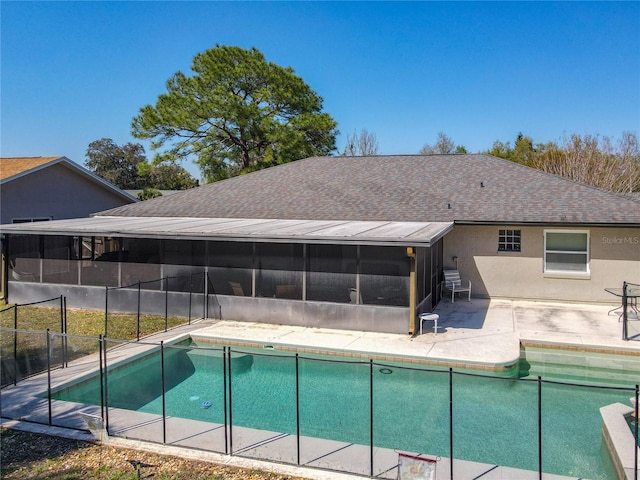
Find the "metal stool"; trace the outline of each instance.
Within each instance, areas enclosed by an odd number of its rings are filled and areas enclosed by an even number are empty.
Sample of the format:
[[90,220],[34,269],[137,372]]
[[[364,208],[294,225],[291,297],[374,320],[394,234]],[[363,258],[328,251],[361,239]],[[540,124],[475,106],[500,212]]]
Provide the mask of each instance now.
[[439,316],[438,314],[430,313],[424,313],[419,315],[420,325],[420,333],[422,336],[423,330],[423,322],[426,321],[433,321],[434,323],[434,335],[437,335],[438,323]]

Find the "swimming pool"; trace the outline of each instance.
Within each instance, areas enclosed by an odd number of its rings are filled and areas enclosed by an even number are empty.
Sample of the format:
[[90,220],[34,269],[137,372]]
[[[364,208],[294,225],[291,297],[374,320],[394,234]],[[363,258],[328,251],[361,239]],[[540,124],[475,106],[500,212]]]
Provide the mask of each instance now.
[[[373,373],[374,444],[380,447],[449,457],[449,372],[418,365],[382,362],[371,363],[348,358],[301,355],[298,360],[300,434],[306,436],[368,445],[370,440],[370,378]],[[457,371],[452,377],[454,458],[531,470],[538,469],[538,383],[514,378],[475,376]],[[571,386],[543,383],[542,391],[543,472],[593,479],[614,478],[613,467],[602,441],[600,407],[616,402],[627,403],[630,391],[591,389],[584,386]],[[233,425],[292,434],[296,434],[296,363],[292,353],[266,350],[234,349],[231,360],[230,389],[226,393],[232,401]],[[217,423],[224,423],[223,351],[220,347],[200,348],[193,344],[165,348],[165,411],[167,416]],[[109,371],[107,387],[110,406],[161,415],[162,408],[160,355],[157,349],[153,354]],[[55,393],[55,399],[100,405],[100,381],[95,377]],[[203,408],[202,402],[211,402],[211,407]]]

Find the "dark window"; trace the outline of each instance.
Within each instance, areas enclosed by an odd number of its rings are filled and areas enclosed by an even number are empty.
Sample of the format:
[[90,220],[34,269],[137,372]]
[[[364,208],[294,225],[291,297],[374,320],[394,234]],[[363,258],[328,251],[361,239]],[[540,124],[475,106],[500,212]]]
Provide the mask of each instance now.
[[521,252],[521,230],[517,230],[499,229],[499,240],[498,251],[517,252]]

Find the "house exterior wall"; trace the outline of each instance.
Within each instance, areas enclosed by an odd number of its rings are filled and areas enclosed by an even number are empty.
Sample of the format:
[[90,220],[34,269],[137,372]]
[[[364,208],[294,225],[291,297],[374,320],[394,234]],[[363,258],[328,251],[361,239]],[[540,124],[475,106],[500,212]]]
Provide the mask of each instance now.
[[[488,297],[501,297],[538,300],[556,300],[584,302],[616,303],[620,300],[603,290],[608,287],[621,287],[624,280],[640,284],[640,228],[563,227],[479,226],[472,225],[464,226],[457,225],[444,239],[444,268],[456,268],[452,257],[457,256],[457,267],[464,281],[471,279],[473,296]],[[544,231],[557,229],[583,231],[589,231],[589,274],[552,274],[544,272]],[[498,252],[498,230],[506,228],[521,230],[521,252]]]
[[127,204],[131,202],[113,192],[73,171],[61,164],[56,164],[3,184],[1,190],[0,213],[0,224],[9,224],[16,218],[41,218],[62,219],[86,217],[93,213]]

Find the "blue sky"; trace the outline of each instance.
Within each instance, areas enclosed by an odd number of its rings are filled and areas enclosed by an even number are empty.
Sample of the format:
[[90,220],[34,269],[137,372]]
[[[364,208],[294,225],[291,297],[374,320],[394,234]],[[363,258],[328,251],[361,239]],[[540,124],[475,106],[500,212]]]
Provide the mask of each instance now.
[[[324,108],[339,124],[338,148],[343,149],[346,135],[363,128],[376,134],[382,154],[416,154],[425,143],[434,143],[440,130],[472,152],[487,150],[495,140],[513,142],[519,131],[542,143],[573,133],[607,135],[618,139],[624,131],[640,131],[640,2],[228,2],[41,2],[1,1],[1,156],[64,155],[81,164],[89,142],[108,136],[118,143],[141,142],[152,157],[148,144],[132,138],[129,123],[141,107],[154,101],[165,89],[165,82],[178,70],[188,73],[193,55],[219,44],[259,48],[270,62],[292,67],[324,100]],[[184,164],[196,177],[200,174],[193,165]]]

